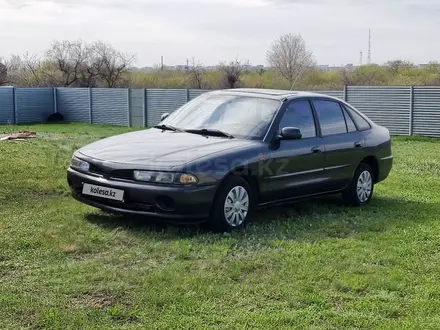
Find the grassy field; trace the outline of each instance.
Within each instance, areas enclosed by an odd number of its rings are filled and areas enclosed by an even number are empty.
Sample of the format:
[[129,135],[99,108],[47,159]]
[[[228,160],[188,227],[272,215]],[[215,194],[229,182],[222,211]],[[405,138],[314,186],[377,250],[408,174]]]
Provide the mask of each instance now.
[[198,227],[175,227],[108,216],[71,199],[65,177],[65,171],[73,151],[88,142],[129,129],[76,125],[0,126],[0,132],[29,128],[39,133],[39,139],[22,142],[0,142],[0,329],[343,329],[439,329],[440,321],[440,141],[424,139],[394,138],[395,165],[391,177],[376,188],[376,194],[370,206],[361,209],[344,207],[337,196],[260,212],[257,219],[244,231],[226,235],[214,234]]

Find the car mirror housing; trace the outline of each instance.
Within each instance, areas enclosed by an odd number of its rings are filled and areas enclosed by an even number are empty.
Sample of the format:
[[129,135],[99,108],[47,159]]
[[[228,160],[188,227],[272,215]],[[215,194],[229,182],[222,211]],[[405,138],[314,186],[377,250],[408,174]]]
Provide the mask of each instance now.
[[300,129],[295,127],[284,127],[281,131],[281,132],[278,136],[279,139],[282,140],[297,140],[302,138],[302,134]]

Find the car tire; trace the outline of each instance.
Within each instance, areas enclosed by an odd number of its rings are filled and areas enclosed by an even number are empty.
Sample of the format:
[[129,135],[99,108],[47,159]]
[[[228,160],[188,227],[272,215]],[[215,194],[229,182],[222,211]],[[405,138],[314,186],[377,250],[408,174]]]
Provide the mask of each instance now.
[[355,172],[354,176],[350,184],[343,193],[343,198],[346,204],[353,206],[361,206],[365,205],[369,203],[373,195],[374,191],[374,174],[372,169],[369,165],[365,163],[361,163]]
[[249,184],[243,177],[231,176],[226,179],[219,188],[212,207],[210,217],[208,224],[211,230],[218,232],[228,232],[240,229],[246,226],[253,213],[254,207],[254,194]]

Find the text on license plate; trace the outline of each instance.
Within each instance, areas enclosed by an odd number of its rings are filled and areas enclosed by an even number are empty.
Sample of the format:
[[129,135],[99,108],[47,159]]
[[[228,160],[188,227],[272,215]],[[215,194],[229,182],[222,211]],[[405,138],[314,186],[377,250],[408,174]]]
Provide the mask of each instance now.
[[124,190],[115,189],[99,186],[88,184],[84,184],[82,192],[83,194],[93,196],[119,201],[123,201],[124,194]]

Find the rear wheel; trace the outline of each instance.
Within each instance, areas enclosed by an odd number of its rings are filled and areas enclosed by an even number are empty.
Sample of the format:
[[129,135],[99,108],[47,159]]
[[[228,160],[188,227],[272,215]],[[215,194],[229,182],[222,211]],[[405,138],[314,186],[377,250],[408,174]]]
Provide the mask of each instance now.
[[367,164],[361,163],[357,169],[351,183],[343,193],[343,197],[346,203],[353,206],[360,206],[365,205],[369,203],[373,195],[374,189],[374,176],[372,168]]
[[220,187],[213,205],[209,222],[209,225],[212,230],[219,232],[228,232],[235,229],[243,228],[247,223],[253,211],[253,195],[252,190],[247,181],[240,177],[231,176],[227,178],[223,184]]

